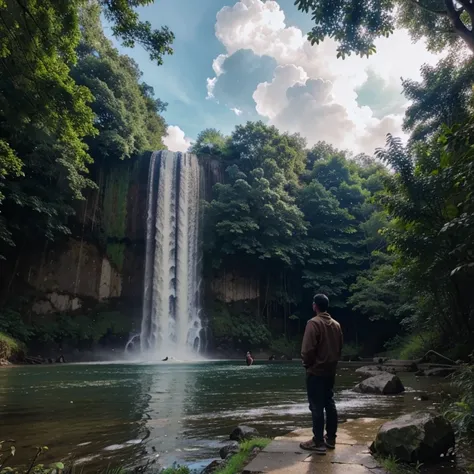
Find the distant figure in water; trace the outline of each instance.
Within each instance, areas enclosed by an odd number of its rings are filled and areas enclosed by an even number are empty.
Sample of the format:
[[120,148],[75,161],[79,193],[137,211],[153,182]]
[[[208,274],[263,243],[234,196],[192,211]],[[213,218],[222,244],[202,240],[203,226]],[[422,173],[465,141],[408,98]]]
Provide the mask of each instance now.
[[247,366],[251,366],[252,365],[254,360],[250,351],[248,351],[246,355],[246,360]]
[[163,361],[168,361],[169,358],[167,357],[163,359],[161,360]]

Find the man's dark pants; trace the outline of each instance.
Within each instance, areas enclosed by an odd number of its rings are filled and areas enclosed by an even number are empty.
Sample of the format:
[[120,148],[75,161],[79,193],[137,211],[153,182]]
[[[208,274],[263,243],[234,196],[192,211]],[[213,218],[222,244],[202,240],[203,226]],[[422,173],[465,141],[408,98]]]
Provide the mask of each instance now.
[[324,442],[324,430],[325,420],[324,411],[326,414],[326,431],[329,439],[335,439],[337,430],[338,421],[338,417],[334,399],[334,394],[333,390],[335,381],[335,375],[329,376],[321,376],[307,375],[306,381],[307,385],[307,391],[310,408],[312,415],[314,442],[319,443]]

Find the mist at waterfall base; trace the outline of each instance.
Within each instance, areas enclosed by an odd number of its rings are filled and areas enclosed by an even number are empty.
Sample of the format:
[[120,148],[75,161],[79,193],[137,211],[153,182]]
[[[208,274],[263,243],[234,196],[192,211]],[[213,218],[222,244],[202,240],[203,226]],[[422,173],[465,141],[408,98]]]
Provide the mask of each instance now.
[[203,359],[198,355],[204,350],[205,334],[201,318],[201,258],[200,233],[200,198],[203,187],[198,159],[194,154],[160,151],[152,154],[149,168],[146,225],[146,244],[144,276],[143,309],[140,333],[133,336],[126,345],[126,356],[146,362],[157,362],[167,358],[171,361],[185,361]]

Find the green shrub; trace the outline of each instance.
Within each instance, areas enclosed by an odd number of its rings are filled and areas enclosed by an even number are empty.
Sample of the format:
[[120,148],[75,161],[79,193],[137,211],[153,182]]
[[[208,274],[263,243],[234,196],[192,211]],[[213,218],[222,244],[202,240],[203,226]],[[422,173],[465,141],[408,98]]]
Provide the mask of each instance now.
[[362,353],[363,349],[361,346],[353,343],[344,343],[342,350],[342,358],[345,359],[356,359],[360,357]]
[[414,360],[422,357],[430,350],[438,350],[440,347],[440,335],[435,331],[426,330],[424,331],[404,336],[397,336],[390,341],[385,345],[391,356],[404,360]]
[[249,312],[247,308],[240,309],[228,304],[218,303],[215,302],[210,314],[210,328],[217,346],[229,346],[233,348],[243,348],[246,350],[250,348],[265,348],[269,346],[271,339],[271,334],[264,324],[255,320]]
[[[452,378],[452,384],[457,391],[458,395],[458,399],[454,402],[450,404],[445,414],[455,426],[460,437],[474,436],[474,364],[472,363],[469,365],[465,365],[460,368]],[[471,362],[474,362],[474,353],[471,357]]]
[[109,335],[128,335],[131,330],[131,318],[118,311],[110,311],[108,312],[99,312],[88,315],[81,315],[61,314],[44,317],[35,321],[32,331],[36,341],[44,344],[53,343],[59,343],[67,341],[77,346],[84,345],[91,345],[98,342],[103,338]]
[[15,339],[22,342],[27,342],[33,334],[30,327],[26,325],[22,318],[20,313],[10,308],[4,308],[0,313],[0,331],[9,335]]
[[301,339],[294,339],[290,340],[284,336],[282,336],[279,338],[273,339],[270,344],[270,350],[272,353],[284,355],[288,357],[293,357],[297,356],[300,352],[301,344]]
[[176,465],[167,468],[161,471],[160,474],[190,474],[190,469],[186,466],[180,466]]
[[24,351],[24,346],[19,342],[4,333],[0,332],[0,359],[9,359],[13,356],[19,355],[20,353]]

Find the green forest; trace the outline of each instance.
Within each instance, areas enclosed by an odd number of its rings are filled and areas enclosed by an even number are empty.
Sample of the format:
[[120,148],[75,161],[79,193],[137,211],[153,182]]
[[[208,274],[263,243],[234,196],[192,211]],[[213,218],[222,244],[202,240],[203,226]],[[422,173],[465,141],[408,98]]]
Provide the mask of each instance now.
[[[258,282],[259,297],[254,300],[224,303],[207,291],[203,303],[212,352],[244,355],[248,349],[258,355],[297,358],[314,293],[325,293],[330,299],[330,314],[342,324],[345,338],[343,357],[348,360],[380,355],[416,361],[432,349],[462,366],[454,381],[459,398],[448,413],[461,434],[472,434],[474,423],[473,377],[474,319],[474,3],[470,0],[348,0],[295,0],[295,8],[309,16],[313,25],[307,40],[314,45],[329,37],[336,42],[339,61],[352,55],[363,57],[378,54],[374,42],[400,28],[408,29],[414,41],[424,39],[429,50],[446,53],[436,66],[422,66],[420,81],[402,79],[403,93],[410,102],[402,124],[409,141],[388,134],[385,145],[371,156],[337,148],[324,140],[311,147],[299,134],[289,134],[261,121],[239,125],[228,135],[210,127],[201,132],[188,151],[218,163],[225,178],[213,186],[211,199],[203,203],[203,276],[205,282],[229,272]],[[84,232],[77,217],[82,204],[98,189],[114,189],[105,195],[103,224],[91,237],[119,274],[123,270],[127,190],[139,160],[165,148],[167,105],[143,79],[138,63],[118,50],[104,32],[105,21],[115,39],[127,48],[142,47],[158,68],[173,52],[174,34],[166,26],[156,29],[140,19],[139,8],[152,4],[154,0],[0,0],[0,269],[10,269],[0,276],[0,360],[26,353],[31,345],[72,344],[77,349],[89,349],[106,338],[122,344],[134,330],[127,308],[114,301],[97,304],[90,313],[58,313],[50,320],[33,320],[26,307],[31,304],[31,293],[14,294],[10,289],[17,272],[18,258],[27,250],[58,246]],[[103,183],[105,169],[109,180]]]
[[[282,134],[260,122],[237,127],[231,137],[224,137],[214,130],[204,130],[193,146],[194,152],[213,154],[226,165],[226,183],[215,185],[213,201],[207,205],[206,263],[210,269],[238,269],[260,279],[264,298],[257,316],[251,322],[242,317],[242,308],[236,308],[236,314],[217,308],[213,322],[215,335],[227,343],[242,341],[251,347],[275,347],[275,352],[294,339],[296,344],[310,312],[311,296],[321,291],[330,297],[332,314],[341,321],[348,337],[346,355],[368,354],[399,348],[403,358],[419,358],[429,349],[450,347],[449,357],[467,357],[472,349],[473,336],[472,297],[469,290],[472,282],[472,257],[470,221],[471,191],[470,120],[462,124],[441,125],[423,141],[415,138],[405,147],[397,137],[388,136],[386,148],[378,150],[375,157],[351,154],[321,142],[308,151],[301,136]],[[414,131],[415,112],[430,92],[431,75],[441,71],[427,71],[423,84],[405,84],[407,93],[416,87],[422,94],[407,113],[406,128]]]
[[[453,360],[469,357],[474,345],[474,302],[471,289],[474,275],[473,142],[472,85],[474,73],[469,40],[447,11],[437,13],[409,4],[395,10],[396,2],[368,3],[359,16],[355,1],[350,17],[330,2],[297,1],[296,6],[319,21],[308,37],[314,43],[329,35],[339,43],[339,55],[374,54],[373,39],[390,34],[397,26],[408,28],[415,38],[426,37],[429,48],[449,53],[435,66],[423,66],[421,82],[403,80],[404,95],[412,101],[404,118],[404,130],[411,135],[407,145],[389,134],[385,147],[368,156],[338,149],[323,141],[308,149],[304,137],[286,134],[260,121],[237,126],[229,137],[212,128],[201,132],[190,151],[217,159],[225,171],[225,182],[214,185],[212,201],[205,203],[204,270],[206,279],[220,271],[235,271],[259,281],[260,293],[258,308],[205,301],[215,347],[230,345],[241,350],[262,348],[294,356],[310,310],[311,296],[317,291],[329,295],[333,315],[342,322],[346,335],[346,357],[397,350],[404,359],[418,357],[429,349],[440,349]],[[99,167],[111,169],[148,151],[162,149],[167,127],[162,115],[167,105],[155,96],[153,89],[142,81],[138,64],[115,49],[102,30],[101,13],[112,26],[112,34],[126,46],[142,45],[158,66],[172,50],[173,34],[165,27],[154,31],[148,22],[141,22],[135,7],[151,2],[74,2],[6,0],[0,3],[1,27],[0,224],[0,256],[8,261],[36,242],[60,242],[73,232],[78,204],[90,190],[100,186]],[[21,314],[4,299],[0,330],[25,342],[32,328],[20,325]],[[124,260],[121,246],[108,242],[106,234],[122,235],[124,226],[106,222],[99,240],[119,270]],[[462,1],[455,14],[465,23],[473,12]],[[436,27],[450,23],[455,35],[433,37]],[[364,27],[362,36],[351,33],[354,26]]]

